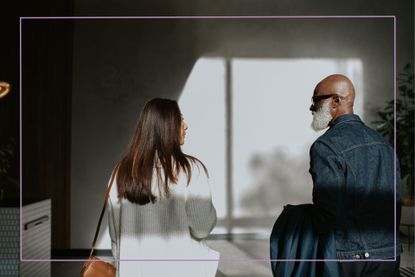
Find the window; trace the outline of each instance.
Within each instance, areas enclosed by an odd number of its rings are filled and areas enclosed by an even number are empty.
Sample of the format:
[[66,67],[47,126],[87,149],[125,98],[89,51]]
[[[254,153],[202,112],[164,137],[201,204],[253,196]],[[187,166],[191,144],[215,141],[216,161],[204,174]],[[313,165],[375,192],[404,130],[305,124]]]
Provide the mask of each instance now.
[[312,116],[309,110],[311,97],[315,86],[325,76],[335,73],[345,74],[354,82],[357,93],[354,112],[363,117],[362,109],[364,90],[362,86],[362,62],[356,59],[298,59],[200,58],[195,65],[182,92],[179,102],[182,112],[189,126],[184,151],[201,159],[209,169],[212,194],[218,215],[218,223],[213,233],[252,233],[268,236],[277,217],[285,204],[311,203],[312,182],[308,172],[309,159],[308,154],[310,145],[321,133],[314,132],[310,127]]

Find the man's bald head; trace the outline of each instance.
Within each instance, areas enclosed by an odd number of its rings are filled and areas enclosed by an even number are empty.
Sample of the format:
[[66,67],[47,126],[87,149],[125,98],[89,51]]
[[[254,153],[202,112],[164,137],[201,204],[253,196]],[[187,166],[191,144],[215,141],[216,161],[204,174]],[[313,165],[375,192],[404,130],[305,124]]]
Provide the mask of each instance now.
[[355,90],[352,82],[346,76],[339,74],[333,74],[325,78],[318,83],[314,91],[314,96],[335,95],[332,99],[331,112],[333,120],[337,117],[344,114],[352,114],[355,96]]
[[339,74],[335,74],[328,76],[319,82],[314,91],[315,95],[334,94],[338,95],[347,101],[343,102],[352,108],[354,104],[355,94],[355,90],[352,82],[346,76]]

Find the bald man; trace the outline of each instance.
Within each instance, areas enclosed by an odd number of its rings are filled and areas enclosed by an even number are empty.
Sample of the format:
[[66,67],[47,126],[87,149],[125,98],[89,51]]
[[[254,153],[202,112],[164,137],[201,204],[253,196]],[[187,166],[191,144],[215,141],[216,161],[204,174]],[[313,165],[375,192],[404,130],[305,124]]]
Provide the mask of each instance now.
[[[315,88],[310,109],[313,115],[312,128],[317,131],[330,128],[314,142],[310,150],[310,171],[313,181],[313,208],[312,217],[313,229],[319,234],[323,234],[333,231],[336,242],[337,259],[355,260],[359,262],[340,262],[339,266],[342,276],[398,276],[400,248],[398,230],[400,215],[400,186],[399,168],[397,164],[396,181],[396,226],[394,222],[394,151],[387,141],[379,134],[365,125],[358,116],[353,113],[355,90],[351,81],[345,75],[335,74],[327,77],[318,83]],[[366,260],[379,260],[377,259],[392,260],[385,262],[371,262]]]

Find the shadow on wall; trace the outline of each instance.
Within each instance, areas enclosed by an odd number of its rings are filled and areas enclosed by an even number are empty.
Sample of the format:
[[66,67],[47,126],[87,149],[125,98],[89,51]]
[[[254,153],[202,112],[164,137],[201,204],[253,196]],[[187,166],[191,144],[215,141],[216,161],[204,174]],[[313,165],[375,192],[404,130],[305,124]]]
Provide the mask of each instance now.
[[253,178],[252,187],[242,198],[240,203],[242,208],[253,213],[268,214],[275,214],[275,211],[281,211],[284,205],[289,204],[303,203],[311,201],[312,185],[311,177],[308,171],[309,165],[309,160],[308,151],[304,151],[304,155],[295,157],[287,154],[282,148],[276,148],[272,153],[258,153],[252,156],[249,163]]

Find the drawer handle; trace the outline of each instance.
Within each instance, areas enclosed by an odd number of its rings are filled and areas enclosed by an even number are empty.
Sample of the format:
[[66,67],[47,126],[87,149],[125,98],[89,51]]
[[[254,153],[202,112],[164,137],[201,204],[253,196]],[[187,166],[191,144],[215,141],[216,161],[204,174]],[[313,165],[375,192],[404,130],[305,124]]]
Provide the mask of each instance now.
[[36,226],[43,224],[43,223],[48,221],[49,220],[49,216],[44,216],[29,222],[24,225],[24,230],[27,230]]

